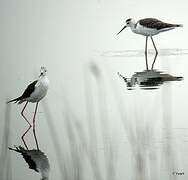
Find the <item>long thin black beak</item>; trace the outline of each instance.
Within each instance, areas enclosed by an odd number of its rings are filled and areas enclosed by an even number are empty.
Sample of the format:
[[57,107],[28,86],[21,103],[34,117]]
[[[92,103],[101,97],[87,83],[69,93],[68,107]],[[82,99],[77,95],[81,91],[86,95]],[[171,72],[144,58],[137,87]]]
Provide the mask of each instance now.
[[117,35],[123,31],[127,26],[125,25],[117,34]]

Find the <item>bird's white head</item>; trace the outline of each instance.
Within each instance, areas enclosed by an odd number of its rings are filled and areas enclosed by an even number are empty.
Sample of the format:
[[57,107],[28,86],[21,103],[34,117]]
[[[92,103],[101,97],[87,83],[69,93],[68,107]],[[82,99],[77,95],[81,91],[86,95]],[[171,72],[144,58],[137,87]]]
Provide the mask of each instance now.
[[40,70],[40,76],[45,76],[47,74],[47,70],[46,67],[42,66]]
[[123,31],[126,27],[130,27],[131,29],[134,28],[134,27],[136,23],[134,19],[130,18],[126,20],[126,24],[117,34],[117,35]]

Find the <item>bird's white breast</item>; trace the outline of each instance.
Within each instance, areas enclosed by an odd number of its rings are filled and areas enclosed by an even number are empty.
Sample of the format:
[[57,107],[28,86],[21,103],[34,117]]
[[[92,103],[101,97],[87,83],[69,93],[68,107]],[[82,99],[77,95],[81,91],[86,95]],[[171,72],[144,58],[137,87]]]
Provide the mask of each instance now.
[[43,98],[44,98],[47,93],[49,84],[49,81],[47,77],[46,76],[41,78],[40,78],[37,83],[36,83],[34,92],[32,93],[28,99],[29,102],[37,102],[41,100]]
[[148,28],[143,26],[138,23],[135,29],[132,29],[133,32],[137,34],[140,34],[146,36],[152,36],[157,34],[160,32],[156,29],[152,28]]

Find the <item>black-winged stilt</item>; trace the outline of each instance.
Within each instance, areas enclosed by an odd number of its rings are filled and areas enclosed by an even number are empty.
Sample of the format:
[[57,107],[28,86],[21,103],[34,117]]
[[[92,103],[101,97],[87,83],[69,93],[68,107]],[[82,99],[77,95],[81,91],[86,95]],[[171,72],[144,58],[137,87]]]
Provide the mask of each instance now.
[[148,18],[142,19],[136,22],[134,19],[131,18],[126,20],[126,24],[118,33],[118,34],[123,31],[126,27],[130,27],[132,31],[133,32],[137,34],[143,35],[146,36],[145,53],[146,55],[147,51],[147,45],[148,37],[150,37],[152,41],[156,54],[158,54],[158,52],[152,36],[159,34],[159,33],[171,30],[177,27],[181,27],[184,25],[178,24],[174,24],[166,23],[154,18]]
[[28,85],[23,94],[19,97],[9,101],[6,103],[14,102],[20,104],[24,102],[26,102],[21,112],[22,117],[24,118],[29,125],[29,127],[24,133],[21,138],[26,148],[28,149],[27,145],[24,139],[24,137],[30,129],[32,126],[26,117],[25,118],[24,111],[25,109],[28,104],[28,102],[36,103],[35,112],[34,111],[33,122],[33,132],[37,148],[38,149],[39,149],[38,142],[36,137],[35,128],[35,122],[36,114],[38,106],[39,101],[43,98],[44,98],[48,90],[49,82],[47,75],[47,70],[45,67],[41,67],[40,71],[40,75],[39,78],[30,84]]

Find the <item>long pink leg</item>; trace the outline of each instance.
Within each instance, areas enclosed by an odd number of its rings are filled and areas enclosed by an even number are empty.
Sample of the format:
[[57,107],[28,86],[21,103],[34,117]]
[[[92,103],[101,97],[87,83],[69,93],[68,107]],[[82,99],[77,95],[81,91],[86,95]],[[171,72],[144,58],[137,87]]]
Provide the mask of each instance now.
[[36,144],[38,151],[39,149],[38,142],[36,137],[35,126],[35,122],[36,114],[38,106],[38,102],[37,101],[36,106],[33,118],[33,132]]
[[146,36],[145,50],[145,56],[146,66],[146,70],[148,70],[148,65],[147,52],[147,46],[148,40],[148,36]]
[[21,137],[22,140],[27,150],[28,148],[24,139],[24,137],[30,129],[32,126],[31,125],[23,113],[28,103],[27,101],[23,108],[21,112],[21,114],[22,116],[29,125],[29,127],[24,133]]

